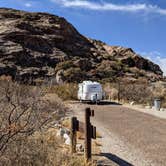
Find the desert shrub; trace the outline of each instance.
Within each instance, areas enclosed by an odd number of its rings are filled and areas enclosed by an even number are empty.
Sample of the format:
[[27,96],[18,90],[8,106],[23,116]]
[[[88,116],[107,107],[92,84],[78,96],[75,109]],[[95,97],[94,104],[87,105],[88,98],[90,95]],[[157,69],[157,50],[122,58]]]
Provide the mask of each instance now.
[[151,102],[153,95],[151,89],[147,86],[149,85],[143,84],[139,84],[136,83],[132,84],[124,84],[120,86],[120,99],[122,99],[126,101],[135,101],[137,103],[145,104],[150,103],[151,103]]
[[153,95],[155,98],[159,98],[163,99],[166,93],[166,89],[165,88],[161,86],[156,86],[158,87],[154,87],[153,90]]
[[113,100],[120,100],[125,102],[129,102],[134,101],[137,103],[144,104],[151,104],[153,99],[153,93],[151,88],[149,84],[145,83],[135,83],[119,81],[119,82],[114,83],[110,84],[106,84],[105,87],[104,85],[106,93],[109,98]]
[[[71,155],[68,148],[63,148],[63,152],[61,148],[62,146],[62,140],[56,138],[56,132],[54,131],[49,130],[47,131],[37,132],[30,136],[26,138],[28,139],[24,139],[20,137],[15,143],[8,145],[11,147],[5,152],[10,156],[10,160],[9,161],[9,157],[4,157],[6,156],[1,157],[1,164],[4,165],[15,165],[34,165],[38,166],[42,165],[53,166],[85,166],[84,162],[83,157],[79,156]],[[91,165],[96,165],[94,164],[88,164]]]
[[64,70],[68,69],[72,67],[74,67],[73,61],[66,61],[62,62],[58,64],[57,63],[56,69],[57,71],[63,69]]
[[99,70],[97,71],[98,77],[99,75],[101,79],[109,79],[114,80],[112,79],[116,76],[117,72],[118,71],[112,70],[107,71],[109,70]]
[[61,99],[66,100],[73,100],[77,99],[77,97],[78,85],[73,83],[64,83],[64,84],[52,86],[48,88],[47,87],[47,92],[50,93],[56,93]]
[[[2,165],[13,165],[14,162],[17,165],[43,165],[41,161],[47,159],[44,155],[45,148],[42,140],[38,140],[33,139],[35,134],[35,133],[39,132],[40,136],[44,131],[46,131],[58,120],[65,115],[65,107],[59,103],[60,99],[52,101],[45,99],[45,91],[40,87],[34,87],[30,86],[22,85],[8,81],[0,81],[0,94],[1,92],[0,101],[0,160]],[[54,150],[56,150],[56,146],[51,147],[55,147]],[[41,137],[37,138],[41,139]]]
[[154,87],[152,87],[153,94],[153,98],[157,98],[161,100],[162,103],[162,107],[166,108],[166,88],[160,84],[158,84]]
[[106,99],[112,100],[116,100],[118,95],[118,90],[117,89],[113,87],[113,82],[112,84],[108,83],[104,83],[106,84],[103,84],[104,90],[106,93]]
[[113,66],[115,70],[121,70],[124,66],[124,64],[119,60],[118,59],[115,66]]
[[71,68],[70,68],[64,71],[64,79],[69,82],[78,82],[83,81],[86,77],[86,73],[79,68],[73,68],[75,67]]

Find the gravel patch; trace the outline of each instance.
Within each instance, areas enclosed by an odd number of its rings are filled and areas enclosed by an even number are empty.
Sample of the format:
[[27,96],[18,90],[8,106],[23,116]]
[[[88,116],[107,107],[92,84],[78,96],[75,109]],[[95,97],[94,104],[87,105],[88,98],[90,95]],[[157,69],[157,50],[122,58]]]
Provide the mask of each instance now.
[[165,166],[166,160],[166,154],[165,156],[166,148],[166,123],[165,119],[161,119],[143,112],[134,110],[126,107],[115,105],[90,105],[77,103],[73,103],[69,106],[74,110],[74,114],[80,117],[84,118],[84,110],[86,107],[90,107],[95,110],[95,116],[92,120],[92,124],[96,126],[98,131],[102,136],[101,141],[102,143],[101,154],[115,163],[119,165],[130,165],[153,166]]

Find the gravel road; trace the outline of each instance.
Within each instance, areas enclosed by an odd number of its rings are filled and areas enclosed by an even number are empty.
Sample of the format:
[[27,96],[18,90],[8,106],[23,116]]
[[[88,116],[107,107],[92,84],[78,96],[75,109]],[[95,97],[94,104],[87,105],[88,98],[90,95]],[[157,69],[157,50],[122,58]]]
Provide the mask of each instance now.
[[94,105],[82,104],[75,102],[68,104],[74,110],[74,114],[78,116],[82,120],[84,116],[84,110],[86,107],[90,107],[95,110],[95,116],[92,120],[92,123],[96,125],[99,132],[102,136],[102,142],[101,155],[102,155],[113,161],[118,165],[127,166],[131,165],[146,166],[166,166],[166,120],[158,118],[142,112],[137,111],[118,105],[111,104],[101,105]]

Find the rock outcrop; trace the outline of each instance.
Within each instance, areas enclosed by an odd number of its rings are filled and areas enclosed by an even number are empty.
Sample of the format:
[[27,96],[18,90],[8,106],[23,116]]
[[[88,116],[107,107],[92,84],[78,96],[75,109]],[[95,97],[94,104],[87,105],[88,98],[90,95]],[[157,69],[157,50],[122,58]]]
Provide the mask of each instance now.
[[0,76],[4,75],[13,77],[11,78],[25,83],[33,83],[38,80],[53,79],[57,76],[59,81],[65,81],[78,82],[85,79],[110,81],[114,80],[118,77],[129,77],[133,79],[143,78],[152,81],[158,80],[162,79],[162,72],[159,66],[135,53],[133,49],[115,46],[109,46],[101,41],[93,40],[83,36],[70,24],[64,18],[45,13],[31,13],[10,9],[1,8],[0,11]]

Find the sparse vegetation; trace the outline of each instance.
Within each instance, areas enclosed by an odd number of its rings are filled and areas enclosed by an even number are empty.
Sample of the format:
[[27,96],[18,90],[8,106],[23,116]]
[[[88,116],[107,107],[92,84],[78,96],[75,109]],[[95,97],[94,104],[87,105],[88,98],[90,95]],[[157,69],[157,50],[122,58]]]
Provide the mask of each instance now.
[[118,83],[108,83],[104,84],[104,89],[106,93],[106,98],[112,100],[118,100],[118,97],[121,102],[128,102],[126,103],[134,102],[138,104],[153,105],[154,99],[157,98],[161,99],[162,103],[162,107],[166,108],[166,88],[158,83],[157,86],[153,86],[153,85],[144,80],[142,80],[134,82],[120,80],[116,82]]
[[58,97],[53,102],[45,98],[45,90],[41,87],[32,87],[24,85],[20,85],[16,83],[9,81],[0,81],[0,91],[1,95],[0,106],[0,157],[1,165],[37,165],[52,165],[57,166],[62,165],[66,166],[85,165],[81,157],[74,156],[70,156],[68,148],[63,147],[62,141],[56,138],[56,133],[54,127],[55,122],[65,115],[65,108]]
[[64,84],[52,86],[49,88],[47,90],[48,93],[56,93],[61,99],[66,100],[75,100],[77,99],[77,95],[78,85],[74,83],[66,83]]
[[74,65],[72,61],[67,61],[59,63],[56,67],[56,71],[64,69],[62,70],[64,70],[68,69],[72,67],[74,67]]
[[4,165],[15,165],[33,165],[38,166],[42,165],[53,166],[82,166],[89,166],[87,165],[95,166],[95,163],[91,163],[87,164],[84,163],[84,158],[80,156],[74,156],[76,155],[71,156],[68,147],[63,146],[63,144],[61,140],[57,139],[55,130],[51,131],[47,130],[49,131],[43,132],[37,132],[33,135],[26,138],[28,139],[22,138],[18,139],[17,142],[13,142],[9,147],[6,153],[7,153],[6,156],[1,157],[1,164]]
[[155,85],[157,86],[152,87],[153,94],[154,98],[157,98],[161,100],[162,102],[162,107],[166,108],[166,88],[160,84]]
[[152,102],[153,98],[153,93],[151,89],[149,84],[147,82],[141,83],[135,83],[122,81],[118,81],[118,82],[111,85],[107,84],[106,86],[105,84],[105,89],[108,98],[114,100],[118,100],[126,102],[130,102],[134,101],[135,103],[142,104],[147,104]]
[[64,75],[64,79],[68,81],[69,82],[79,82],[85,79],[86,73],[79,68],[75,68],[73,67],[71,68],[70,68],[66,70],[65,69]]

